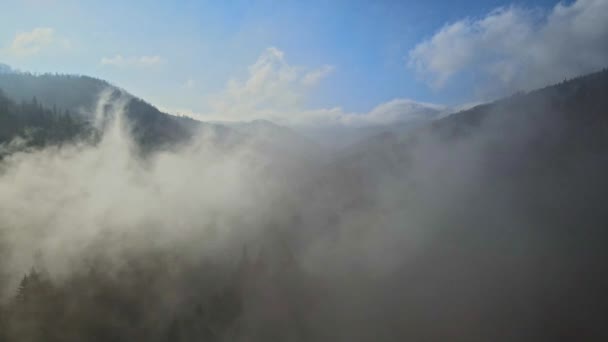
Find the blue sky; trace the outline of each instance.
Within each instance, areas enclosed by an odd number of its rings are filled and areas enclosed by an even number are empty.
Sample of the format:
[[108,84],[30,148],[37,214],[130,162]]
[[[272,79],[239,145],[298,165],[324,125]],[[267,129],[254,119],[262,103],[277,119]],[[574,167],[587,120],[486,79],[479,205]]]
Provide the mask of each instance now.
[[[517,1],[487,0],[441,1],[131,1],[9,0],[2,4],[4,14],[0,23],[0,61],[26,71],[86,74],[105,79],[167,110],[204,113],[228,106],[229,97],[259,96],[255,91],[230,91],[230,80],[244,88],[249,79],[256,78],[250,68],[269,51],[280,51],[268,60],[271,68],[289,68],[267,77],[277,82],[265,90],[279,92],[288,88],[288,102],[273,95],[267,95],[265,102],[249,101],[252,107],[237,108],[254,111],[265,105],[298,106],[298,110],[337,109],[345,113],[368,113],[379,105],[395,99],[404,99],[453,107],[507,94],[523,82],[515,77],[544,67],[523,62],[528,58],[499,45],[504,41],[520,45],[524,50],[535,42],[552,41],[551,34],[582,20],[594,22],[589,44],[605,37],[606,26],[592,13],[606,8],[606,0],[584,0],[561,2],[542,0]],[[540,77],[546,80],[597,69],[606,53],[603,42],[600,47],[589,47],[591,58],[562,74]],[[314,86],[294,87],[294,80],[316,73]],[[484,94],[484,82],[492,81],[494,76],[501,85]],[[496,42],[489,43],[483,38],[494,34]],[[563,49],[567,48],[553,43],[547,49]],[[474,56],[466,53],[467,49],[479,49]],[[580,34],[579,29],[570,29],[573,35]],[[490,75],[487,70],[501,70]]]

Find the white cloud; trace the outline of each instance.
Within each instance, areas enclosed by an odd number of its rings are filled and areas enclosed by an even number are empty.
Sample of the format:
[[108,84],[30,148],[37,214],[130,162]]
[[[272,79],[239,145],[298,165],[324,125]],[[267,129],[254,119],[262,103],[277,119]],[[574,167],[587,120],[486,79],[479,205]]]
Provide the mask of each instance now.
[[224,120],[243,120],[262,118],[273,118],[277,117],[284,118],[289,115],[294,115],[294,108],[301,108],[301,103],[306,91],[303,80],[309,74],[302,72],[301,68],[289,65],[286,61],[284,52],[274,47],[269,47],[259,57],[256,62],[249,67],[247,77],[242,80],[233,79],[229,81],[225,89],[220,93],[210,97],[208,101],[214,115]]
[[408,57],[408,65],[415,70],[432,86],[436,88],[444,87],[452,77],[460,73],[470,73],[485,78],[488,82],[482,86],[490,91],[507,92],[531,89],[581,74],[594,71],[608,65],[608,21],[605,16],[608,11],[608,0],[578,0],[570,4],[558,4],[548,12],[517,7],[500,8],[479,19],[464,19],[447,25],[411,50]]
[[11,54],[20,57],[35,55],[45,48],[50,46],[58,41],[54,29],[46,27],[41,27],[39,28],[35,28],[31,31],[17,33],[7,50]]
[[446,109],[441,106],[404,99],[396,99],[380,105],[366,113],[347,113],[339,107],[310,109],[304,107],[303,103],[308,91],[333,71],[334,67],[327,65],[314,69],[293,66],[287,63],[284,52],[274,47],[270,47],[263,52],[254,64],[250,66],[247,78],[240,80],[231,80],[223,91],[209,98],[208,105],[213,110],[205,115],[198,115],[194,117],[216,121],[238,121],[260,119],[266,119],[287,125],[322,126],[345,126],[354,127],[390,124],[396,122],[429,119]]
[[160,56],[138,56],[124,57],[121,55],[116,55],[113,57],[103,57],[101,60],[101,64],[104,65],[124,68],[125,67],[131,67],[146,68],[158,66],[164,62]]

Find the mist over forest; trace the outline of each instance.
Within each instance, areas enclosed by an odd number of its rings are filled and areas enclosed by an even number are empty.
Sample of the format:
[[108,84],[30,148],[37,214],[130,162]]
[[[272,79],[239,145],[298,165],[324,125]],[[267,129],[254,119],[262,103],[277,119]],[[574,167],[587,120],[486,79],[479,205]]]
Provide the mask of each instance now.
[[[470,340],[551,340],[565,336],[585,339],[603,336],[602,319],[606,301],[605,248],[606,145],[608,72],[603,71],[450,115],[404,133],[386,132],[344,149],[329,151],[292,130],[264,121],[230,125],[199,123],[184,125],[185,118],[170,116],[123,91],[96,80],[70,76],[14,74],[0,76],[36,83],[98,83],[90,102],[74,104],[58,95],[52,104],[32,88],[19,90],[32,101],[1,97],[2,149],[0,188],[2,302],[0,338],[4,341],[167,340]],[[164,134],[150,134],[160,128]]]
[[443,1],[407,2],[196,2],[81,2],[69,0],[7,0],[0,9],[0,51],[0,342],[168,341],[608,341],[608,68],[608,0]]

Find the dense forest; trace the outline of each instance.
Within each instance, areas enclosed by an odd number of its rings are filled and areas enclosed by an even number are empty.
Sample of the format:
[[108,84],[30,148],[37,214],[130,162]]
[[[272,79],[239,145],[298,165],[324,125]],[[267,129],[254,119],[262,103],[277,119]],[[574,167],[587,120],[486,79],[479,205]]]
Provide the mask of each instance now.
[[[82,248],[85,252],[57,267],[49,260],[61,252],[41,255],[25,242],[15,251],[3,245],[4,237],[0,235],[1,252],[33,255],[30,263],[9,264],[9,258],[0,258],[0,278],[18,269],[18,279],[0,281],[7,294],[0,306],[0,341],[319,341],[517,341],[604,340],[608,337],[605,327],[608,298],[606,210],[608,155],[608,70],[540,89],[456,113],[405,134],[386,132],[337,153],[329,162],[289,164],[292,158],[303,159],[304,152],[292,152],[262,165],[260,173],[228,192],[229,214],[214,206],[227,194],[213,185],[229,179],[231,168],[214,170],[214,163],[237,164],[239,177],[258,166],[256,149],[239,150],[238,158],[220,148],[199,164],[184,163],[191,150],[210,148],[208,139],[176,152],[176,159],[161,153],[158,163],[141,167],[147,171],[157,165],[177,171],[168,178],[171,185],[183,178],[177,189],[147,177],[140,169],[128,174],[139,187],[154,183],[143,197],[129,197],[131,190],[119,187],[113,200],[137,213],[137,221],[123,220],[124,212],[102,209],[101,222],[89,222],[107,228],[116,223],[130,227],[123,230],[102,230]],[[19,136],[35,147],[69,142],[91,133],[90,121],[74,113],[79,106],[93,106],[91,94],[55,102],[62,95],[20,90],[28,98],[0,95],[0,139],[6,145]],[[141,100],[129,98],[127,112],[134,140],[162,151],[168,142],[186,147],[195,135],[189,119],[166,116]],[[240,132],[256,129],[273,145],[285,146],[297,139],[288,131],[262,123],[240,126]],[[67,202],[92,201],[86,183],[75,183],[87,189],[82,198],[69,191],[54,209],[63,211]],[[62,225],[53,212],[45,212],[41,221],[29,221],[21,227]],[[201,252],[234,229],[239,235],[213,252]],[[85,79],[48,75],[53,86]],[[198,194],[192,197],[170,197],[183,188]],[[21,235],[8,229],[0,231],[20,242]],[[162,238],[173,231],[183,234],[176,240]],[[212,169],[209,182],[198,183]],[[59,159],[72,170],[71,159]],[[79,234],[91,227],[77,225]],[[215,208],[207,212],[199,202]],[[263,158],[273,152],[262,148]],[[233,134],[229,128],[215,132]],[[13,76],[31,81],[30,76]]]
[[[7,97],[0,88],[0,146],[3,146],[5,151],[0,150],[0,154],[8,152],[9,146],[11,142],[16,143],[20,141],[27,147],[41,147],[53,144],[59,144],[69,142],[73,142],[76,138],[90,137],[92,133],[92,129],[88,123],[80,117],[73,114],[68,110],[58,110],[55,106],[51,109],[45,107],[39,102],[35,96],[29,101],[23,101],[18,104]],[[19,148],[19,146],[14,146],[14,148]]]
[[[133,264],[113,275],[108,275],[106,270],[92,266],[81,274],[75,275],[65,282],[54,284],[44,272],[33,269],[24,275],[15,294],[0,310],[0,341],[127,341],[138,340],[159,341],[222,340],[236,333],[237,321],[243,305],[242,291],[246,285],[243,271],[232,274],[221,274],[212,265],[176,272],[171,270],[170,258],[161,258],[157,256],[155,260],[162,263],[154,265]],[[188,280],[187,294],[175,293],[177,303],[167,303],[165,291],[169,289],[175,290],[175,277],[181,277],[180,281]],[[227,278],[222,282],[218,283],[218,279]]]

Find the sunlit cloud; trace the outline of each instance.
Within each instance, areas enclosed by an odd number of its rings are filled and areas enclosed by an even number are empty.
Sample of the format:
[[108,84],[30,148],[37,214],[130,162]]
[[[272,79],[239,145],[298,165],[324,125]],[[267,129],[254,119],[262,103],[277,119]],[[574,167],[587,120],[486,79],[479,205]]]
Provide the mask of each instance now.
[[224,121],[243,121],[259,119],[265,119],[288,125],[323,126],[356,126],[383,125],[399,122],[434,118],[446,108],[442,106],[405,99],[395,99],[379,105],[368,112],[361,113],[347,112],[338,106],[327,108],[307,108],[304,104],[309,92],[334,70],[334,66],[326,65],[319,68],[308,68],[289,64],[283,51],[274,46],[266,49],[248,69],[247,78],[230,80],[224,90],[210,97],[207,104],[212,109],[210,113],[194,116],[203,120]]
[[57,43],[68,44],[67,40],[57,38],[54,28],[44,27],[39,27],[29,31],[17,33],[7,49],[8,53],[15,56],[22,57],[31,56],[37,54],[46,48]]

